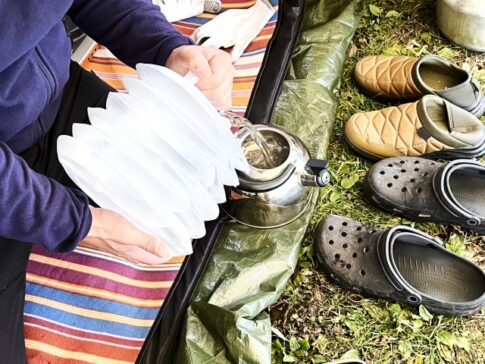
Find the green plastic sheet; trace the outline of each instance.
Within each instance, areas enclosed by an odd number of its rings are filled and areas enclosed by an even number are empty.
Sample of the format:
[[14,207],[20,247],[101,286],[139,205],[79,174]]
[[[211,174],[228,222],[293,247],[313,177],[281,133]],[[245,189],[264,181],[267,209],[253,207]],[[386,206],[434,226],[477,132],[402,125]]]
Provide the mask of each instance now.
[[[253,229],[231,221],[225,224],[216,243],[210,260],[191,299],[191,303],[187,312],[175,362],[195,364],[208,363],[271,363],[271,322],[266,309],[276,302],[296,267],[300,247],[316,202],[317,193],[306,213],[291,224],[275,229]],[[328,144],[337,107],[336,93],[339,86],[341,71],[349,43],[358,23],[362,7],[361,0],[308,0],[305,14],[302,33],[292,58],[291,64],[279,97],[272,122],[285,128],[302,139],[315,157],[324,157]]]

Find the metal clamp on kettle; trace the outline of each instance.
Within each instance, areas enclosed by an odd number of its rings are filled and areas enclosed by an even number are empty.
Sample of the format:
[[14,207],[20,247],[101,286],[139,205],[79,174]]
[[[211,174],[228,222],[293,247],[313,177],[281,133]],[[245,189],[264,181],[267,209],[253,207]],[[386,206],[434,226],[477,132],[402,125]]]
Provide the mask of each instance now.
[[[300,139],[280,127],[267,125],[254,125],[245,119],[231,113],[225,112],[224,116],[229,118],[232,124],[241,127],[234,133],[250,166],[247,173],[238,172],[240,185],[227,190],[227,201],[222,207],[231,218],[245,225],[260,228],[270,228],[277,227],[290,223],[301,215],[311,202],[314,193],[329,183],[330,176],[327,170],[328,163],[326,160],[312,159],[308,150]],[[254,133],[259,133],[267,145],[265,153],[256,142]]]

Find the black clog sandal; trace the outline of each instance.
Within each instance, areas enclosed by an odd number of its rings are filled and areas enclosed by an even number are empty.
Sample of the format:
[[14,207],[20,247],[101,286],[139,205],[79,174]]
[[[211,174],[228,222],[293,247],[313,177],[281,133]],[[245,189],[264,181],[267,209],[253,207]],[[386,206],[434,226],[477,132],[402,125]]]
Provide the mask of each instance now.
[[405,226],[398,226],[385,230],[376,229],[346,218],[330,215],[318,225],[315,238],[315,249],[317,258],[324,269],[338,284],[349,290],[381,298],[385,298],[414,305],[424,305],[429,311],[453,315],[467,315],[476,312],[485,302],[485,273],[475,264],[443,248],[441,241],[415,229]]
[[485,165],[478,162],[465,159],[456,160],[445,165],[441,163],[417,157],[401,157],[399,158],[389,158],[374,164],[368,172],[363,182],[363,192],[377,206],[387,211],[415,221],[444,223],[458,225],[485,236]]

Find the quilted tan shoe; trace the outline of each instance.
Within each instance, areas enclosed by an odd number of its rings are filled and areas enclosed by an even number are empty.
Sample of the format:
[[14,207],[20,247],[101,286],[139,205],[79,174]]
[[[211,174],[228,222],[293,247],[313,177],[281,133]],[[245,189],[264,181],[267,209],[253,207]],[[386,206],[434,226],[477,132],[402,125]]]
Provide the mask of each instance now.
[[380,55],[366,57],[359,61],[354,71],[354,77],[359,87],[365,92],[374,97],[398,100],[414,100],[419,98],[423,95],[430,94],[437,95],[479,117],[485,113],[485,97],[481,92],[480,84],[465,71],[438,56],[430,55],[419,58],[403,56],[391,56]]
[[354,72],[355,79],[360,88],[372,96],[376,96],[389,99],[406,100],[419,99],[422,95],[421,91],[415,86],[412,76],[412,69],[417,60],[416,58],[404,56],[391,56],[379,55],[377,56],[369,56],[362,59],[357,63]]
[[481,121],[468,112],[437,96],[427,95],[418,101],[376,111],[354,114],[346,123],[344,133],[345,138],[349,145],[356,151],[369,159],[376,160],[384,158],[402,156],[422,156],[434,159],[440,158],[444,159],[471,158],[485,154],[485,127]]

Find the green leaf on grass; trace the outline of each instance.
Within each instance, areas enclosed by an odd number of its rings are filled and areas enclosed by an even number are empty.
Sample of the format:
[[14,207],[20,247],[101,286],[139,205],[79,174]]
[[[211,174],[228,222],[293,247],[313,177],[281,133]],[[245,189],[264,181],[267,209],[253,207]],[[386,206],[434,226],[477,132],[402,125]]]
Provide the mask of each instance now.
[[355,332],[358,330],[358,325],[353,321],[348,319],[344,319],[343,323],[345,324],[350,331]]
[[432,41],[432,37],[430,33],[426,32],[425,32],[421,34],[421,39],[425,41],[428,45],[431,45]]
[[289,343],[290,349],[292,352],[297,350],[301,347],[300,346],[296,337],[292,336],[293,337],[290,337]]
[[448,331],[443,331],[438,334],[437,341],[451,348],[454,346],[456,346],[465,350],[468,352],[470,350],[470,346],[469,342],[467,338],[462,336],[458,336],[453,333],[447,332]]
[[456,52],[446,46],[436,53],[440,56],[444,58],[450,58],[454,57],[455,53]]
[[273,345],[275,349],[276,348],[279,351],[283,353],[284,352],[284,348],[282,344],[279,339],[277,339],[273,341]]
[[369,9],[371,13],[371,14],[377,17],[379,17],[381,14],[383,10],[377,6],[373,4],[371,4],[369,5]]
[[326,351],[328,343],[328,339],[324,336],[323,335],[319,335],[312,345],[314,347],[319,351],[317,352],[323,353]]
[[306,351],[310,348],[310,345],[307,339],[302,339],[298,340],[299,345],[301,350]]
[[466,242],[463,238],[455,234],[453,234],[449,239],[445,246],[446,248],[459,255],[467,257]]
[[305,261],[301,261],[300,263],[299,261],[299,266],[303,268],[312,268],[313,266],[311,262]]
[[338,200],[340,196],[340,194],[338,192],[334,191],[330,194],[329,200],[331,201],[329,202],[334,202]]
[[389,47],[385,49],[384,48],[383,54],[386,55],[400,55],[402,52],[402,47],[401,47],[397,45],[392,45],[394,46]]
[[420,305],[419,308],[419,315],[424,321],[428,322],[432,320],[433,319],[433,315],[422,305]]
[[387,18],[396,18],[400,17],[401,14],[397,11],[393,10],[391,10],[387,12],[385,16]]
[[414,329],[419,329],[424,325],[423,321],[419,319],[414,319],[416,320],[412,320],[412,324]]
[[360,357],[359,353],[356,349],[352,349],[343,354],[344,355],[340,358],[343,359],[360,359]]
[[376,305],[366,302],[363,305],[364,308],[372,318],[378,322],[384,323],[385,322],[389,322],[390,320],[390,316],[388,311],[382,309]]
[[295,355],[299,358],[307,356],[307,352],[304,350],[298,349],[300,350],[295,351],[294,354]]
[[317,354],[313,356],[312,361],[312,362],[316,364],[321,363],[325,363],[327,360],[325,356],[318,354]]
[[401,312],[401,308],[399,304],[395,303],[390,305],[388,310],[392,313],[396,315],[397,315]]
[[460,337],[456,337],[456,342],[457,340],[456,346],[463,349],[468,352],[470,351],[470,344],[467,338],[462,336],[458,336]]
[[440,353],[440,354],[444,360],[444,361],[448,362],[452,362],[453,360],[454,353],[453,349],[449,349],[451,348],[445,345],[438,345],[438,349]]
[[409,343],[405,341],[401,341],[398,346],[398,349],[401,355],[403,360],[405,360],[409,358],[411,356],[412,352],[412,348],[410,344]]
[[283,362],[296,362],[296,358],[293,355],[289,354],[285,354],[283,358]]
[[355,174],[347,178],[342,179],[341,183],[340,183],[343,188],[348,189],[349,189],[355,185],[359,180],[359,175],[357,174]]

